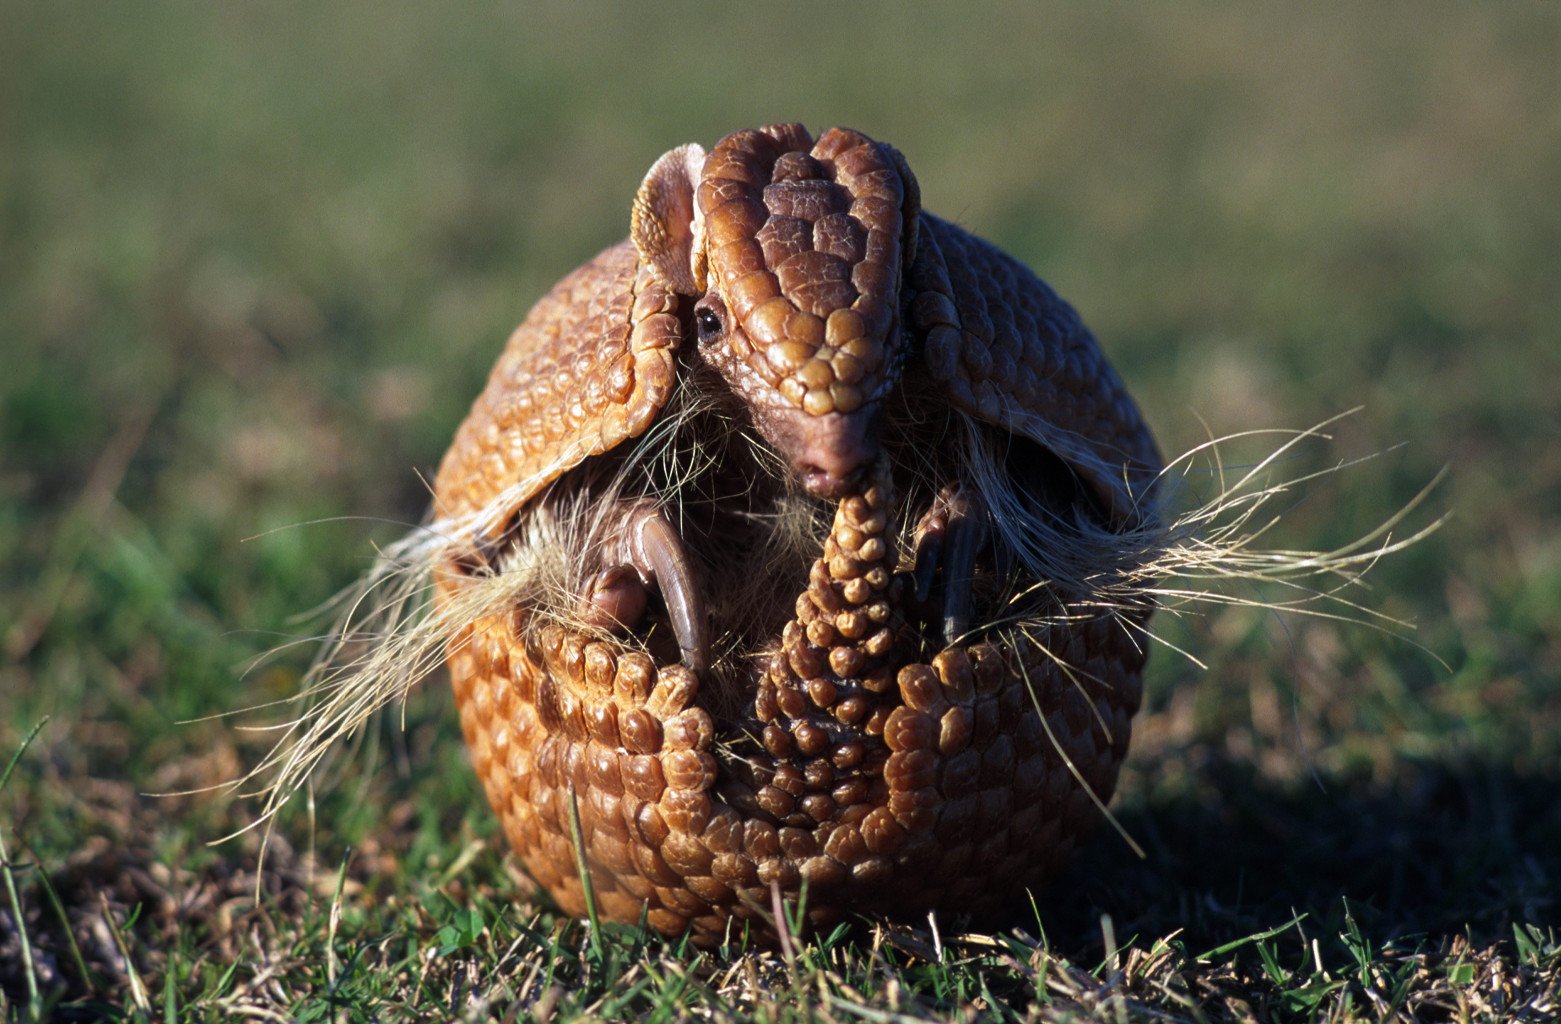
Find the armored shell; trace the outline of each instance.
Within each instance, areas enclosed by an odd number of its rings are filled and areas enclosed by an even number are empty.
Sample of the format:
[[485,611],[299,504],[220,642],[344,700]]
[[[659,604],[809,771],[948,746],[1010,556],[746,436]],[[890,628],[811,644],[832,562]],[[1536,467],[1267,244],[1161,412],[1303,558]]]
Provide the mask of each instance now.
[[1134,538],[1153,520],[1158,453],[1136,407],[1074,311],[1020,263],[921,207],[916,184],[899,153],[854,131],[776,125],[669,152],[648,175],[633,206],[632,236],[574,271],[541,300],[514,334],[445,459],[435,482],[438,520],[475,523],[476,544],[441,577],[442,600],[495,573],[523,576],[518,599],[487,611],[450,644],[449,666],[472,761],[513,848],[537,882],[570,914],[586,913],[573,824],[601,915],[710,943],[747,926],[758,939],[772,934],[774,897],[803,902],[808,922],[822,927],[856,911],[906,915],[997,912],[1064,863],[1109,800],[1139,703],[1148,605],[1099,584],[1130,572]]

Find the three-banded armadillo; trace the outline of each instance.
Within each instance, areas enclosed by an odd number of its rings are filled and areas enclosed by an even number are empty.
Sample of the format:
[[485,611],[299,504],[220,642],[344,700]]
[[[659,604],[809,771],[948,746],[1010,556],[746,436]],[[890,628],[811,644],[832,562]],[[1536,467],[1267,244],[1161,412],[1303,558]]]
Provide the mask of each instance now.
[[504,605],[483,609],[449,644],[449,664],[472,761],[512,845],[533,877],[571,914],[587,911],[576,852],[581,852],[601,915],[711,942],[746,922],[764,936],[776,888],[817,927],[850,912],[990,911],[1008,904],[1064,861],[1110,797],[1138,703],[1150,602],[1117,585],[1154,533],[1157,449],[1133,402],[1073,310],[1019,262],[921,207],[917,185],[899,152],[853,131],[777,124],[670,151],[653,166],[634,200],[629,238],[562,279],[517,329],[444,460],[436,481],[436,521],[468,524],[471,540],[439,576],[443,603],[500,574],[512,580]]

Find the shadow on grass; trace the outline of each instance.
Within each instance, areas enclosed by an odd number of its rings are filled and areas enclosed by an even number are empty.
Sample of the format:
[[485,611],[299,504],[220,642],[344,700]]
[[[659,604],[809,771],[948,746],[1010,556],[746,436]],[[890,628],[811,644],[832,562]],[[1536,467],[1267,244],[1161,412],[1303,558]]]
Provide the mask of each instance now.
[[1188,949],[1206,950],[1306,914],[1305,933],[1330,940],[1349,916],[1377,942],[1466,932],[1476,942],[1511,938],[1513,923],[1554,921],[1561,913],[1561,773],[1526,772],[1474,760],[1458,764],[1406,761],[1393,766],[1392,783],[1334,778],[1280,786],[1259,777],[1251,765],[1223,756],[1206,756],[1187,768],[1201,797],[1176,797],[1120,810],[1117,819],[1147,852],[1142,861],[1109,831],[1097,835],[1070,869],[1041,896],[1048,937],[1065,950],[1101,947],[1101,915],[1110,914],[1120,938],[1163,936],[1180,927]]

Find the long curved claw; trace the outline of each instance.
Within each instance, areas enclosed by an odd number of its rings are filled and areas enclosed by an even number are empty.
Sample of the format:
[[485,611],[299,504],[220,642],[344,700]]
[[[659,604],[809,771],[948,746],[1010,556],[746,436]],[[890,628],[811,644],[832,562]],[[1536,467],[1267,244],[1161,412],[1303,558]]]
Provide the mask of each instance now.
[[915,562],[913,574],[915,600],[919,604],[925,604],[929,598],[941,559],[948,528],[947,510],[940,499],[923,517],[918,524],[914,540]]
[[692,562],[680,535],[660,509],[647,504],[639,507],[631,516],[625,539],[630,562],[647,580],[660,588],[685,665],[696,672],[708,668],[710,648],[708,614],[699,591]]
[[942,581],[942,638],[945,643],[953,643],[969,631],[974,613],[972,591],[977,555],[992,537],[985,505],[966,488],[956,484],[945,487],[918,524],[915,542],[916,560],[912,578],[917,602],[925,604],[933,592],[935,579],[941,569]]
[[943,629],[945,643],[952,644],[969,631],[974,612],[972,589],[977,555],[989,538],[989,526],[983,504],[971,497],[967,489],[962,488],[950,499],[946,541],[944,546],[943,569],[944,582]]

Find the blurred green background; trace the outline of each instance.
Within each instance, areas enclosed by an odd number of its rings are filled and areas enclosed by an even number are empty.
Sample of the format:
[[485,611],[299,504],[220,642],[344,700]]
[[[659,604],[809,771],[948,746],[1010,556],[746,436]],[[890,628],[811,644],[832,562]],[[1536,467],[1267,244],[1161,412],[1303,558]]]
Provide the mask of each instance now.
[[[627,230],[629,197],[663,150],[778,119],[854,126],[904,151],[929,209],[987,236],[1029,263],[1084,313],[1171,453],[1233,429],[1306,425],[1361,404],[1338,429],[1337,458],[1394,449],[1295,506],[1276,545],[1327,546],[1370,528],[1449,466],[1433,504],[1453,517],[1433,538],[1379,566],[1367,603],[1420,624],[1413,644],[1323,625],[1228,615],[1170,628],[1213,663],[1205,675],[1171,655],[1152,664],[1151,701],[1119,803],[1130,824],[1163,840],[1151,878],[1189,885],[1173,826],[1190,805],[1236,834],[1264,836],[1260,818],[1216,812],[1232,764],[1252,804],[1310,788],[1356,799],[1345,815],[1392,808],[1393,794],[1433,786],[1416,807],[1465,807],[1437,828],[1509,828],[1510,842],[1461,866],[1490,875],[1490,857],[1537,881],[1483,884],[1432,921],[1406,910],[1392,921],[1422,928],[1556,912],[1555,806],[1538,795],[1561,776],[1561,48],[1555,4],[1112,5],[811,3],[780,5],[39,3],[0,1],[0,765],[39,719],[50,718],[0,798],[0,821],[49,867],[134,829],[153,860],[217,864],[240,853],[199,844],[237,820],[223,805],[147,802],[136,794],[220,781],[254,751],[224,723],[173,724],[284,694],[308,657],[300,650],[241,680],[245,661],[300,627],[289,619],[347,583],[425,507],[428,475],[510,330],[547,285]],[[493,831],[460,757],[447,697],[433,686],[406,740],[407,788],[430,809],[415,854],[436,857],[453,830]],[[1307,831],[1335,828],[1326,806],[1289,808]],[[1430,836],[1397,816],[1398,838],[1415,848]],[[1311,880],[1336,893],[1351,886],[1325,871]],[[357,827],[384,828],[370,807]]]

